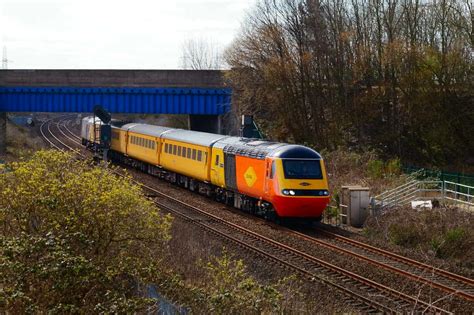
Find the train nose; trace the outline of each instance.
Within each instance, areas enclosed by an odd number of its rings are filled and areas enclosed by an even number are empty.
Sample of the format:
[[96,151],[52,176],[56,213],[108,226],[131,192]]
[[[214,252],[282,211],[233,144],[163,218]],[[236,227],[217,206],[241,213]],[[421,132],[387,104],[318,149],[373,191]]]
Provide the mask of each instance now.
[[289,195],[287,196],[275,196],[275,199],[273,200],[273,204],[279,216],[284,217],[303,217],[301,218],[317,217],[321,216],[322,213],[328,204],[330,200],[330,196],[316,196],[296,197]]

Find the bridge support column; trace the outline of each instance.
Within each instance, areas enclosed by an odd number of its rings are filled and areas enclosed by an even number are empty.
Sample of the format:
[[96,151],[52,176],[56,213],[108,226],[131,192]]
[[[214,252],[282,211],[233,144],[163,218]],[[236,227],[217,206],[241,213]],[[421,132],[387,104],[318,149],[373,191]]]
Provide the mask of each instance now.
[[0,112],[0,154],[2,154],[6,153],[6,123],[7,117],[6,112]]
[[217,115],[189,115],[189,126],[190,130],[196,131],[200,131],[219,134],[222,133],[221,117]]

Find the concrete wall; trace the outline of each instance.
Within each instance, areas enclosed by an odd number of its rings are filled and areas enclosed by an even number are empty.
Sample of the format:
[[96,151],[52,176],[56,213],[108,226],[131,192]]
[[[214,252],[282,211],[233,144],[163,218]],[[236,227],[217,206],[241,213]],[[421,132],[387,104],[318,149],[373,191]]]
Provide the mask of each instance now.
[[199,87],[204,88],[221,87],[225,87],[223,76],[224,72],[219,70],[0,70],[0,86],[58,86],[65,87],[69,86],[74,87]]

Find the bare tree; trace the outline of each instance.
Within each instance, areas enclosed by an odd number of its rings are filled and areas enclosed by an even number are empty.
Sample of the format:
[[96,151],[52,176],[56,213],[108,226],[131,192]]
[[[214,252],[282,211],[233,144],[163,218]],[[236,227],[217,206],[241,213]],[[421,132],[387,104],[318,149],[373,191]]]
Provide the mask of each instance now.
[[233,70],[227,74],[239,96],[234,99],[240,110],[253,114],[266,133],[277,139],[312,144],[318,147],[332,148],[345,144],[362,149],[373,148],[389,156],[396,155],[407,161],[431,164],[449,163],[454,159],[462,159],[473,155],[466,147],[474,148],[474,138],[469,136],[474,130],[474,95],[473,10],[472,0],[259,0],[248,16],[239,35],[227,50],[224,58]]
[[184,42],[182,46],[181,66],[183,69],[196,70],[217,70],[223,68],[223,63],[219,49],[218,45],[214,41],[206,40],[201,38],[199,39],[189,39]]

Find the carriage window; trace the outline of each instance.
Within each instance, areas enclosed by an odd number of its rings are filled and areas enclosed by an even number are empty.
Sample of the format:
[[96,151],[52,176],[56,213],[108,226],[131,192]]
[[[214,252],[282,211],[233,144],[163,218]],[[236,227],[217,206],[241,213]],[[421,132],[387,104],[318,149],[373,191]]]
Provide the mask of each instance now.
[[182,147],[182,157],[186,157],[186,148],[184,147]]
[[177,146],[175,145],[173,145],[173,155],[176,155],[177,153]]
[[199,150],[197,152],[197,160],[200,161],[202,160],[202,152],[203,151]]
[[215,165],[218,166],[219,164],[219,155],[216,155]]
[[187,158],[190,159],[191,157],[191,148],[188,148],[187,151]]
[[193,148],[192,153],[192,159],[195,160],[196,160],[197,153],[195,148],[194,150]]
[[177,153],[178,156],[181,156],[181,146],[178,146]]

